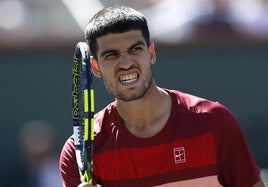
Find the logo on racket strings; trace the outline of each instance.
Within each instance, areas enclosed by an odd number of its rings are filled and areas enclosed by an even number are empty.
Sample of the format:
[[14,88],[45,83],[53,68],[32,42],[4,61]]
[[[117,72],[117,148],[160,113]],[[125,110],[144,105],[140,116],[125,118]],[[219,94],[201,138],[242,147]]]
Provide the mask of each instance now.
[[78,106],[78,75],[79,63],[78,58],[74,57],[74,58],[73,62],[74,60],[72,75],[73,84],[72,85],[72,94],[73,100],[72,115],[74,119],[78,119],[78,113],[79,115],[78,109],[79,111]]

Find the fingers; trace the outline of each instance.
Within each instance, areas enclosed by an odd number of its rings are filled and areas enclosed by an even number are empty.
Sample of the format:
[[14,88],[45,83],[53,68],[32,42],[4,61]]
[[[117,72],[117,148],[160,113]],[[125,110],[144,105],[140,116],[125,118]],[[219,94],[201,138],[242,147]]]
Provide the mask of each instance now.
[[97,186],[86,183],[82,183],[77,187],[101,187],[101,185],[95,185]]

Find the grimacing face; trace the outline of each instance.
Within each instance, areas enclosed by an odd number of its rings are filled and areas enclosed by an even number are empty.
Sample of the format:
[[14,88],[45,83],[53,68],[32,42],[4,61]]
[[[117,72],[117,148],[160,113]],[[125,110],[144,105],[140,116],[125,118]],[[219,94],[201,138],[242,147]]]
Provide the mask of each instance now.
[[139,99],[145,95],[153,82],[153,78],[152,65],[155,61],[155,57],[154,44],[150,44],[148,47],[142,35],[141,31],[132,30],[123,33],[109,34],[101,37],[97,39],[98,50],[97,55],[98,60],[94,59],[91,60],[92,65],[94,73],[97,77],[102,77],[105,86],[108,92],[116,98],[125,101],[131,101]]

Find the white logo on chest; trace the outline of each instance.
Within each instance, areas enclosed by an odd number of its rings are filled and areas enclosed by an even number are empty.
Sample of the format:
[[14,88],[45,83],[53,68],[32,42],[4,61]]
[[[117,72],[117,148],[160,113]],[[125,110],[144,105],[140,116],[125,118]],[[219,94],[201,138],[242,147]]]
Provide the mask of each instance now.
[[186,161],[186,155],[185,148],[183,147],[177,147],[179,148],[174,148],[174,158],[175,164],[185,163]]

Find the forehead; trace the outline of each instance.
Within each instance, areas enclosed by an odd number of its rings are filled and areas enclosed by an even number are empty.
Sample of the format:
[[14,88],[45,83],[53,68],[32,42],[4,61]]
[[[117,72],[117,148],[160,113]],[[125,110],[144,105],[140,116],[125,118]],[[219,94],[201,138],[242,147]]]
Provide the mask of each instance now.
[[97,40],[97,44],[99,52],[104,51],[102,50],[113,49],[122,50],[126,49],[138,41],[141,41],[145,43],[145,41],[143,37],[142,32],[138,30],[132,30],[130,31],[129,31],[121,33],[111,33],[107,35],[100,37]]

